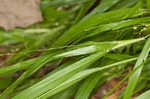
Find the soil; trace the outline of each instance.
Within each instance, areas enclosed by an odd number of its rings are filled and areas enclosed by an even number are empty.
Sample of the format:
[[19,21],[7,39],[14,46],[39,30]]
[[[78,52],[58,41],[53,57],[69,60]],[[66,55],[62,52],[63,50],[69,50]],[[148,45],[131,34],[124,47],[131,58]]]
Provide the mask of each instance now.
[[[107,82],[99,88],[95,94],[95,95],[92,96],[91,99],[103,99],[104,96],[107,95],[108,92],[113,88],[120,82],[121,78],[113,78],[113,79]],[[127,80],[119,86],[110,96],[106,97],[106,99],[118,99],[118,98],[122,92],[125,88],[127,84]]]
[[23,28],[35,23],[39,22],[43,20],[42,15],[40,9],[40,0],[1,0],[0,5],[0,27],[4,28],[6,30],[15,29],[13,28],[19,27]]

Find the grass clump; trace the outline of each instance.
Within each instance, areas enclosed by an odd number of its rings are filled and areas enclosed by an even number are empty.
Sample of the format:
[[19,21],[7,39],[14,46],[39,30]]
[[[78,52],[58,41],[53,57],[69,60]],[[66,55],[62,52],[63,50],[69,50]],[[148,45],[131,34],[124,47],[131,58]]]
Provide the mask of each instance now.
[[129,99],[132,97],[136,96],[136,99],[148,99],[150,95],[149,77],[149,62],[150,40],[149,36],[150,30],[150,15],[149,0],[74,0],[42,0],[41,5],[41,10],[45,21],[42,22],[23,29],[15,29],[8,31],[0,30],[0,46],[5,48],[5,50],[0,52],[0,57],[9,56],[1,65],[0,70],[1,83],[0,84],[0,99],[73,99],[91,99],[97,89],[109,80],[116,77],[121,77],[122,79],[113,89],[109,91],[105,98],[112,94],[118,87],[128,79],[128,83],[124,90],[120,92],[119,97],[121,99]]

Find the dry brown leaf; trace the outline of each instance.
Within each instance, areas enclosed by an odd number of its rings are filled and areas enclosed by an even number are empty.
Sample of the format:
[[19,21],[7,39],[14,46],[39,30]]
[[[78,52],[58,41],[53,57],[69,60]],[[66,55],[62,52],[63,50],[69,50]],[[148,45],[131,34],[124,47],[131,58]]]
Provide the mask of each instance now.
[[[10,52],[6,53],[5,52],[9,47],[5,46],[0,46],[0,68],[1,66],[5,61],[6,60],[9,58],[9,53]],[[4,52],[4,55],[3,53]]]
[[42,21],[42,17],[40,9],[40,0],[1,0],[0,5],[0,27],[1,27],[7,30],[12,29],[18,27],[26,27],[32,24]]

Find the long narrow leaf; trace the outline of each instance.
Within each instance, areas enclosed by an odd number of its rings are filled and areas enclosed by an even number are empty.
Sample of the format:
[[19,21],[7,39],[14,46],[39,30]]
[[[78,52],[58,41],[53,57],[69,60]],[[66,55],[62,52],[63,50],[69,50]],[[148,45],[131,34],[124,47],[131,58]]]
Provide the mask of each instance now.
[[[137,70],[130,78],[129,82],[124,94],[124,99],[130,99],[131,95],[132,97],[133,91],[137,83],[140,76],[141,72],[143,68],[143,66]],[[150,39],[148,39],[139,57],[136,63],[134,68],[138,68],[136,67],[138,66],[144,62],[148,56],[149,55],[150,47]]]
[[[56,87],[56,88],[50,90],[46,93],[45,93],[38,97],[38,99],[45,99],[59,92],[60,91],[61,91],[74,84],[75,83],[76,83],[81,80],[90,75],[96,72],[101,71],[105,69],[114,67],[114,66],[129,62],[133,61],[137,58],[134,58],[126,60],[116,63],[106,66],[93,69],[89,69],[89,70],[82,71],[78,73],[73,76],[68,80],[61,84],[57,86]],[[18,99],[20,98],[15,98]]]
[[97,14],[102,13],[108,10],[109,9],[121,0],[102,0],[100,4],[98,5],[100,6],[98,6],[90,13],[83,19],[85,19],[89,17],[93,16]]
[[139,96],[134,99],[149,99],[150,97],[150,90],[149,90],[145,92]]
[[[127,14],[130,9],[123,9],[121,10],[111,11],[103,14],[99,14],[95,16],[90,17],[85,20],[82,21],[72,27],[66,32],[52,45],[53,47],[57,46],[61,46],[66,45],[72,42],[78,38],[79,39],[81,35],[83,36],[85,31],[88,29],[93,27],[97,25],[100,25],[113,22],[121,20],[125,18],[124,16]],[[137,10],[139,11],[135,11],[130,17],[142,15],[141,14],[143,14],[143,10],[142,13],[141,12],[141,10]]]
[[[114,50],[127,45],[138,42],[144,39],[142,38],[143,39],[128,40],[130,41],[121,42],[117,45],[112,48],[110,48],[106,50],[99,52],[88,57],[84,58],[81,60],[61,70],[57,72],[43,80],[29,88],[25,90],[16,96],[14,99],[18,99],[22,97],[28,97],[28,99],[30,99],[34,98],[51,89],[55,88],[59,84],[63,82],[73,75],[82,70],[86,68],[97,60],[101,57],[107,53],[112,50]],[[30,93],[29,91],[30,89]],[[25,93],[27,94],[24,94]]]

